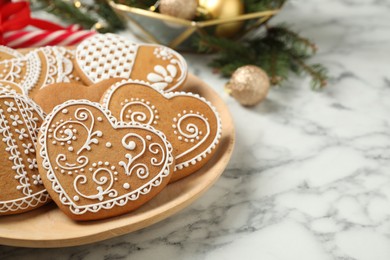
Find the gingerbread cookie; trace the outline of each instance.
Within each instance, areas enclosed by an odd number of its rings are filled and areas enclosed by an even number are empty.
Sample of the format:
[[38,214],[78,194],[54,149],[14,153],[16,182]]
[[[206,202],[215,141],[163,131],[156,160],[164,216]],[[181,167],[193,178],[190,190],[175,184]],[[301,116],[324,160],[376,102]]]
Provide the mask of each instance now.
[[17,58],[21,58],[24,56],[21,53],[13,49],[3,45],[0,45],[0,61],[2,61]]
[[200,96],[191,93],[177,92],[165,93],[154,88],[145,83],[135,81],[127,80],[118,83],[112,86],[103,97],[102,102],[103,106],[111,111],[112,115],[122,122],[135,122],[150,125],[164,133],[174,149],[175,163],[175,171],[172,177],[171,182],[178,180],[194,172],[200,168],[211,158],[215,151],[221,135],[221,123],[220,118],[216,110],[210,103]]
[[37,166],[36,155],[36,146],[39,128],[43,120],[43,114],[38,106],[28,98],[9,91],[0,91],[0,178],[0,215],[4,215],[15,214],[31,210],[44,204],[50,199],[42,184]]
[[13,82],[2,80],[0,80],[0,91],[8,91],[17,93],[23,95],[25,94],[23,88],[19,85]]
[[185,80],[187,75],[187,66],[185,61],[182,56],[170,48],[158,45],[146,44],[137,44],[117,35],[111,34],[98,34],[85,40],[78,45],[76,51],[76,65],[84,82],[88,84],[96,83],[104,79],[113,78],[122,78],[148,81],[154,87],[166,91],[172,91],[181,87]]
[[115,78],[104,80],[94,85],[86,86],[74,83],[57,83],[49,85],[37,92],[33,99],[42,109],[46,113],[50,113],[54,107],[67,101],[73,99],[86,99],[93,102],[99,102],[101,98],[107,89],[117,82],[121,81],[124,79]]
[[50,84],[58,82],[74,82],[82,84],[79,77],[74,69],[72,60],[74,59],[73,51],[62,47],[46,47],[42,48],[39,48],[30,52],[21,58],[7,60],[0,62],[0,79],[12,82],[20,85],[29,96],[33,97],[38,90]]
[[39,139],[40,156],[38,158],[38,163],[43,182],[52,198],[63,212],[75,220],[89,220],[100,219],[118,215],[135,209],[148,201],[160,192],[169,182],[174,162],[171,146],[162,133],[147,125],[119,123],[111,116],[109,112],[96,103],[85,100],[71,100],[56,107],[46,118],[41,128]]

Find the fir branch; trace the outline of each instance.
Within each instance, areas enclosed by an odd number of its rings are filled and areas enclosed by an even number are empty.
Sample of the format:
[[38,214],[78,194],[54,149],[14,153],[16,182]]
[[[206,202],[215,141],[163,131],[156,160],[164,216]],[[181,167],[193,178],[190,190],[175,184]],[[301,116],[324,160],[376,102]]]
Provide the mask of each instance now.
[[106,0],[95,0],[95,1],[97,5],[96,13],[100,16],[106,21],[109,26],[108,32],[109,31],[114,31],[121,30],[125,28],[124,21],[120,18],[118,16],[111,8],[109,4],[108,4]]
[[257,12],[274,9],[280,8],[286,1],[287,0],[260,0],[262,1],[256,0],[244,0],[244,4],[246,13]]
[[37,0],[47,6],[46,11],[55,15],[61,18],[65,21],[70,23],[82,25],[81,26],[86,29],[89,29],[98,21],[90,17],[91,16],[83,12],[78,8],[71,2],[60,0]]
[[[279,40],[284,42],[294,48],[301,53],[305,53],[305,55],[309,56],[315,54],[317,51],[317,46],[313,42],[306,38],[302,37],[289,29],[283,24],[284,25],[280,25],[273,27],[268,27],[267,29],[267,33],[270,37],[275,38]],[[311,52],[310,54],[306,54],[307,52]]]
[[317,47],[309,40],[292,31],[285,26],[277,26],[273,27],[267,27],[266,33],[251,39],[247,39],[239,41],[209,36],[203,36],[197,41],[198,51],[209,53],[213,51],[217,53],[217,57],[209,64],[216,69],[224,76],[229,76],[233,73],[235,69],[244,65],[252,64],[260,67],[266,71],[270,78],[271,84],[278,85],[287,79],[290,71],[296,74],[303,72],[308,74],[312,79],[311,85],[313,89],[319,89],[326,85],[327,72],[325,68],[318,64],[312,65],[308,65],[304,62],[314,55]]

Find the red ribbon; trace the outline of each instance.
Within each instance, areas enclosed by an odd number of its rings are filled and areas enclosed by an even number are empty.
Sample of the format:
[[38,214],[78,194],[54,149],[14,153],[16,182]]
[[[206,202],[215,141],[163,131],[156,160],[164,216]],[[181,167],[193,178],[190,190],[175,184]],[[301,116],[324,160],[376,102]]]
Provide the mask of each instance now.
[[29,2],[25,1],[21,2],[13,2],[10,0],[0,0],[0,44],[5,46],[4,38],[4,34],[9,31],[20,30],[28,26],[33,26],[40,29],[45,30],[51,31],[62,30],[69,30],[74,31],[74,26],[63,27],[54,23],[50,22],[44,20],[31,17],[31,12]]

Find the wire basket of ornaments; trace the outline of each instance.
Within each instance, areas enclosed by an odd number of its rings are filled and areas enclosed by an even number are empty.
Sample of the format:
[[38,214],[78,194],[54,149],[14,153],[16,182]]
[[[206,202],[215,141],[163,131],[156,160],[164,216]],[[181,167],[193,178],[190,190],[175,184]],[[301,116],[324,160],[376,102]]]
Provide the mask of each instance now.
[[145,41],[164,45],[182,51],[197,51],[197,40],[203,37],[210,36],[214,36],[224,38],[240,38],[270,19],[274,15],[278,13],[284,2],[279,0],[270,1],[266,4],[257,5],[259,1],[227,0],[170,0],[148,1],[120,0],[109,0],[110,6],[129,21],[129,28],[140,38]]

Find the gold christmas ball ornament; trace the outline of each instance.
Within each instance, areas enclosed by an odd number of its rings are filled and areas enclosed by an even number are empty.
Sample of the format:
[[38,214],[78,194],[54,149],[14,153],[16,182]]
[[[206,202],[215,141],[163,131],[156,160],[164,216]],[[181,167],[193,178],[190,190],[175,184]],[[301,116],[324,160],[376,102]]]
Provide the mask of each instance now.
[[[242,0],[199,0],[199,8],[205,13],[212,19],[225,19],[234,18],[240,15],[244,14],[245,10],[244,9],[244,5]],[[231,37],[238,33],[242,27],[244,23],[243,21],[237,21],[235,22],[231,22],[222,24],[216,26],[215,34],[219,37]]]
[[236,71],[235,71],[228,82],[225,87],[226,92],[227,92],[241,104],[244,106],[253,106],[261,102],[266,96],[268,92],[270,85],[270,81],[267,74],[263,70],[256,66],[250,65],[239,67]]
[[160,0],[159,5],[159,9],[160,13],[183,19],[190,20],[191,20],[195,17],[197,10],[198,3],[197,0]]

